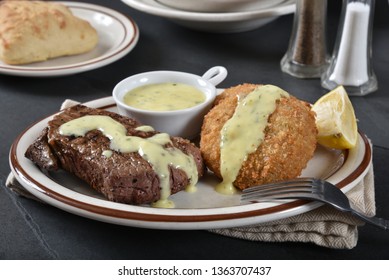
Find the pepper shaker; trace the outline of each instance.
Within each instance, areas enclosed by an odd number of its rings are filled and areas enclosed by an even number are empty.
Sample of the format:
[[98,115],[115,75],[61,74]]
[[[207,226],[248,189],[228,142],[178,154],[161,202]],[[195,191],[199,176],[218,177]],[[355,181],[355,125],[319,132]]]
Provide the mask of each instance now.
[[281,67],[282,71],[298,78],[320,78],[321,76],[328,66],[329,60],[329,56],[327,50],[326,38],[327,6],[327,0],[296,0],[296,11],[294,17],[293,27],[289,44],[288,49],[281,61]]
[[338,31],[334,49],[330,65],[327,70],[322,76],[321,83],[324,88],[331,90],[339,85],[343,85],[349,95],[362,96],[377,90],[377,79],[372,68],[371,62],[372,50],[372,33],[374,10],[375,0],[343,0],[342,12]]

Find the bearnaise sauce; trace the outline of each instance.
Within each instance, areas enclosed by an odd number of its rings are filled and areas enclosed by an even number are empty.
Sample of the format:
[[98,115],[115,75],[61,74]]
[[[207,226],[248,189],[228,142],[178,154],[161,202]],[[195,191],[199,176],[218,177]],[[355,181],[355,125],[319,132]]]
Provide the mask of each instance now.
[[193,107],[204,102],[205,100],[205,94],[201,91],[193,86],[181,83],[158,83],[156,84],[151,84],[138,87],[126,93],[123,98],[123,102],[128,105],[140,109],[155,111],[174,111]]
[[216,186],[216,191],[223,194],[232,194],[237,191],[233,184],[237,176],[242,165],[249,154],[254,153],[264,139],[265,133],[265,129],[268,123],[268,118],[274,111],[276,107],[276,102],[282,97],[289,97],[289,94],[283,90],[273,85],[266,85],[258,87],[244,98],[238,98],[238,103],[233,116],[226,122],[221,131],[220,154],[221,152],[220,163],[220,170],[223,181]]
[[[160,182],[161,194],[160,198],[157,202],[153,203],[153,207],[166,208],[174,208],[174,202],[168,199],[171,193],[170,184],[170,177],[169,166],[181,169],[186,173],[190,181],[191,187],[188,188],[193,188],[197,182],[198,178],[198,173],[196,164],[192,156],[187,155],[177,148],[164,146],[172,141],[167,133],[160,133],[148,138],[143,138],[135,136],[128,136],[126,128],[120,123],[108,116],[94,115],[87,115],[70,121],[60,126],[60,134],[67,136],[83,136],[89,131],[99,129],[110,141],[110,149],[115,151],[124,153],[137,152],[143,158],[150,163],[153,169],[158,176]],[[112,155],[111,151],[107,150],[102,153],[108,157]],[[140,130],[150,131],[151,127],[140,127]]]

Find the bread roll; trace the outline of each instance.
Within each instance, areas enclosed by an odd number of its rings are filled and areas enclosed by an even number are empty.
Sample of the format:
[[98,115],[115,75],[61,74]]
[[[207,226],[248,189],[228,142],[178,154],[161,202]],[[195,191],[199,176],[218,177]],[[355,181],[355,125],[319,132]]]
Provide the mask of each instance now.
[[98,37],[96,30],[92,27],[90,23],[73,15],[67,7],[60,3],[37,1],[0,1],[0,59],[7,64],[24,64],[46,60],[52,58],[83,53],[90,51],[97,45]]

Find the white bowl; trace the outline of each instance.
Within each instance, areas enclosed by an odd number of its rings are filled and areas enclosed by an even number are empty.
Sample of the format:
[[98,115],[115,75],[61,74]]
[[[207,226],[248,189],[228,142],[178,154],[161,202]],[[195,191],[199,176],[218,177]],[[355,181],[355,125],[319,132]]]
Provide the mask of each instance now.
[[259,9],[250,11],[234,12],[220,12],[216,13],[196,12],[175,9],[160,3],[155,0],[120,0],[130,7],[139,11],[164,18],[188,28],[201,31],[216,33],[232,33],[248,31],[259,28],[283,15],[289,14],[295,12],[295,0],[284,0],[275,6],[263,9]]
[[250,11],[272,7],[277,5],[284,0],[156,0],[160,3],[173,8],[183,10],[197,12],[235,12]]
[[[226,78],[227,74],[227,70],[221,66],[217,66],[210,69],[202,76],[192,74],[183,72],[169,71],[157,71],[147,72],[128,77],[117,84],[113,90],[113,97],[117,105],[120,114],[136,119],[143,124],[152,126],[156,131],[165,132],[172,136],[180,136],[187,139],[194,139],[199,135],[204,117],[211,107],[216,96],[216,86]],[[204,93],[206,98],[204,102],[200,104],[190,108],[172,111],[154,111],[135,108],[124,103],[123,99],[126,93],[133,89],[149,84],[164,83],[168,82],[175,83],[182,83],[190,85],[198,89]]]

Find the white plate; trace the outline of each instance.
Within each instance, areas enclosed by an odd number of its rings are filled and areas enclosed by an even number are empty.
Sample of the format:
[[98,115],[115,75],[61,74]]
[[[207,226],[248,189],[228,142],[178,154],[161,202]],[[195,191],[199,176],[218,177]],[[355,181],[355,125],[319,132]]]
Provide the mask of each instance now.
[[166,18],[175,22],[183,26],[198,30],[214,32],[238,32],[251,30],[260,27],[282,15],[294,13],[295,9],[295,0],[284,0],[276,6],[250,11],[223,13],[209,13],[193,12],[174,9],[159,3],[155,0],[122,0],[124,3],[133,8],[146,13]]
[[95,49],[87,53],[83,54],[56,58],[41,62],[22,65],[8,65],[0,61],[0,73],[19,76],[42,77],[59,76],[73,74],[91,70],[107,65],[121,58],[130,52],[136,46],[139,36],[139,31],[137,25],[132,19],[121,14],[111,9],[104,7],[92,4],[73,2],[60,2],[67,6],[77,16],[90,22],[93,27],[98,31],[99,41]]
[[[198,191],[194,193],[180,192],[171,196],[176,206],[176,209],[162,209],[145,206],[135,206],[107,201],[104,197],[97,193],[90,187],[65,171],[55,172],[48,176],[40,171],[31,161],[24,157],[25,150],[41,132],[53,116],[49,116],[26,129],[14,142],[10,151],[10,163],[11,169],[19,182],[30,192],[37,197],[54,206],[69,212],[96,220],[129,226],[164,229],[205,229],[242,226],[266,222],[288,217],[306,212],[320,206],[320,203],[297,200],[277,203],[258,203],[243,205],[239,204],[240,195],[222,195],[213,190],[218,181],[210,172],[197,185]],[[357,147],[347,152],[332,151],[322,148],[318,148],[314,156],[304,171],[303,176],[323,177],[329,170],[336,169],[328,179],[344,191],[350,190],[361,180],[368,170],[372,160],[372,152],[368,139],[363,134],[359,134]],[[117,111],[116,106],[111,96],[85,103],[87,106]],[[344,162],[339,166],[337,161],[344,156]]]

